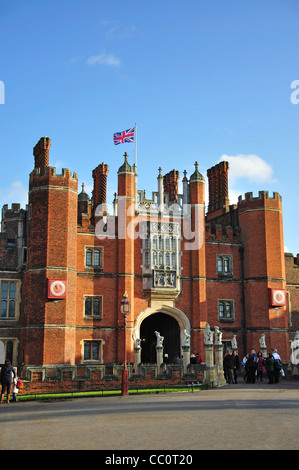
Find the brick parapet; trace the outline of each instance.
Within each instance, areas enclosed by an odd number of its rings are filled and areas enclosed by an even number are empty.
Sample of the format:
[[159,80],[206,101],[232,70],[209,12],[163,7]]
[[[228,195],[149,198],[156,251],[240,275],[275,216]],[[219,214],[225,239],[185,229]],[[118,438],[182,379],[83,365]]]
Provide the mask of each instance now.
[[[22,395],[27,395],[43,393],[53,393],[95,391],[121,390],[123,364],[102,364],[97,366],[88,365],[68,366],[68,365],[49,368],[47,366],[41,367],[33,367],[19,368],[18,375],[23,381],[23,386],[19,393]],[[166,369],[157,365],[142,366],[136,371],[131,364],[128,364],[129,376],[129,390],[143,389],[148,388],[186,385],[188,381],[199,381],[205,384],[205,372],[206,368],[205,364],[194,366],[184,374],[182,365],[169,365]]]
[[231,226],[224,226],[221,224],[211,224],[207,223],[206,225],[205,236],[206,241],[233,242],[237,242],[241,241],[239,240],[240,228],[238,227],[234,228]]
[[63,168],[61,174],[56,174],[56,167],[47,167],[42,169],[36,168],[30,173],[29,184],[29,191],[36,189],[48,189],[49,186],[58,187],[65,187],[73,190],[77,192],[78,190],[78,177],[77,173],[73,172],[69,169]]
[[247,209],[255,209],[267,207],[268,208],[277,208],[282,209],[282,198],[280,194],[276,192],[273,192],[273,196],[271,198],[268,191],[259,191],[258,196],[254,197],[252,192],[245,193],[245,199],[241,196],[239,196],[238,201],[238,209],[240,214]]

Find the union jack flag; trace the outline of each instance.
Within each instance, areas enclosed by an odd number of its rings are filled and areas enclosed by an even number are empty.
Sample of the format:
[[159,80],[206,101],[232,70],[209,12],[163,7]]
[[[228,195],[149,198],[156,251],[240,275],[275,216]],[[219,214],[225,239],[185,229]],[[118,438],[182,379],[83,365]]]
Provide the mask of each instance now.
[[129,143],[134,142],[135,136],[135,127],[121,132],[114,133],[113,136],[113,140],[115,145],[121,144],[124,143]]

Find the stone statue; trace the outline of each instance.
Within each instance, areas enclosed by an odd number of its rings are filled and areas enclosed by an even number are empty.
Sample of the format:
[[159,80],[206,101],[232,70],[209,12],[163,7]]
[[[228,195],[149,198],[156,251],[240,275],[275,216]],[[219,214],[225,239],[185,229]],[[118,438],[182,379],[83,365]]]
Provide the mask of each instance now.
[[237,349],[237,344],[236,335],[234,335],[232,339],[232,343],[231,341],[232,345],[232,349]]
[[296,366],[298,366],[299,362],[299,330],[297,330],[295,334],[294,339],[291,343],[291,355],[290,359],[292,364]]
[[192,335],[188,334],[188,333],[186,329],[183,330],[184,339],[183,342],[184,340],[183,346],[190,346],[190,336]]
[[215,345],[221,345],[222,343],[222,333],[219,328],[220,327],[216,326],[214,327],[215,333]]
[[206,345],[210,345],[213,344],[213,333],[210,328],[210,326],[207,322],[205,327],[204,334],[204,342]]
[[163,347],[163,345],[164,337],[161,336],[159,332],[156,331],[154,332],[157,338],[157,347]]
[[265,338],[265,334],[262,334],[261,338],[259,339],[260,347],[261,348],[266,348]]
[[134,340],[135,344],[135,349],[139,349],[141,346],[141,339],[136,336],[134,332],[132,335],[132,339]]

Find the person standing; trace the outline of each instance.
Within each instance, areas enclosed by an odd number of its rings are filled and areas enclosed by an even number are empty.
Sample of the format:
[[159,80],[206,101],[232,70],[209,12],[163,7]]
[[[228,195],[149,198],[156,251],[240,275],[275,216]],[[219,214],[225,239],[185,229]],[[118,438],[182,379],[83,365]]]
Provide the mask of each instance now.
[[272,348],[272,354],[274,361],[274,369],[273,373],[274,377],[274,381],[275,383],[279,383],[281,376],[282,365],[282,361],[280,356],[277,352],[277,349]]
[[1,370],[1,384],[2,388],[0,398],[0,403],[4,402],[3,401],[3,398],[5,394],[5,393],[7,389],[7,403],[10,403],[10,397],[12,382],[12,374],[16,379],[17,375],[15,370],[12,366],[10,361],[6,360],[4,365]]
[[165,352],[164,357],[163,363],[165,364],[169,364],[169,358],[167,352],[166,354]]
[[200,357],[199,353],[196,353],[196,360],[197,364],[201,364],[202,362],[201,355]]
[[265,358],[263,357],[261,352],[258,352],[257,358],[258,356],[257,369],[257,382],[260,378],[260,381],[263,381],[263,373],[265,369]]
[[258,359],[255,350],[252,350],[250,354],[246,363],[247,367],[247,379],[246,383],[250,383],[254,384],[255,382],[255,371],[256,373]]
[[191,354],[190,359],[190,364],[197,364],[196,357],[194,354]]
[[246,383],[247,379],[248,370],[247,368],[248,354],[246,354],[243,358],[242,362],[241,363],[244,367],[244,380]]
[[265,362],[265,366],[267,374],[269,380],[268,384],[273,384],[274,382],[274,359],[271,353],[268,353],[268,355]]
[[16,376],[13,380],[13,387],[12,391],[13,395],[13,402],[17,402],[18,401],[17,399],[17,395],[19,391],[19,390],[17,386],[18,382],[18,378]]
[[235,352],[234,350],[233,354],[235,359],[235,364],[233,372],[234,374],[234,383],[236,384],[238,383],[239,367],[240,369],[239,357],[236,350]]
[[230,384],[235,383],[234,378],[234,371],[236,360],[235,362],[235,357],[231,349],[229,351],[226,357],[225,356],[227,375],[227,383]]

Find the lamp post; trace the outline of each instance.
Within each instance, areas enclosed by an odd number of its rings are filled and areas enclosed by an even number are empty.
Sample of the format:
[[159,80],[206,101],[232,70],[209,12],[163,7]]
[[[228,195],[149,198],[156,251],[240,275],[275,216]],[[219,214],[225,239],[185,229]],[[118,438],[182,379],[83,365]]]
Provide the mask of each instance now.
[[128,395],[128,377],[127,360],[126,339],[126,332],[127,316],[130,312],[131,307],[127,292],[125,292],[122,299],[120,303],[120,311],[121,313],[124,317],[124,367],[122,377],[122,396]]

